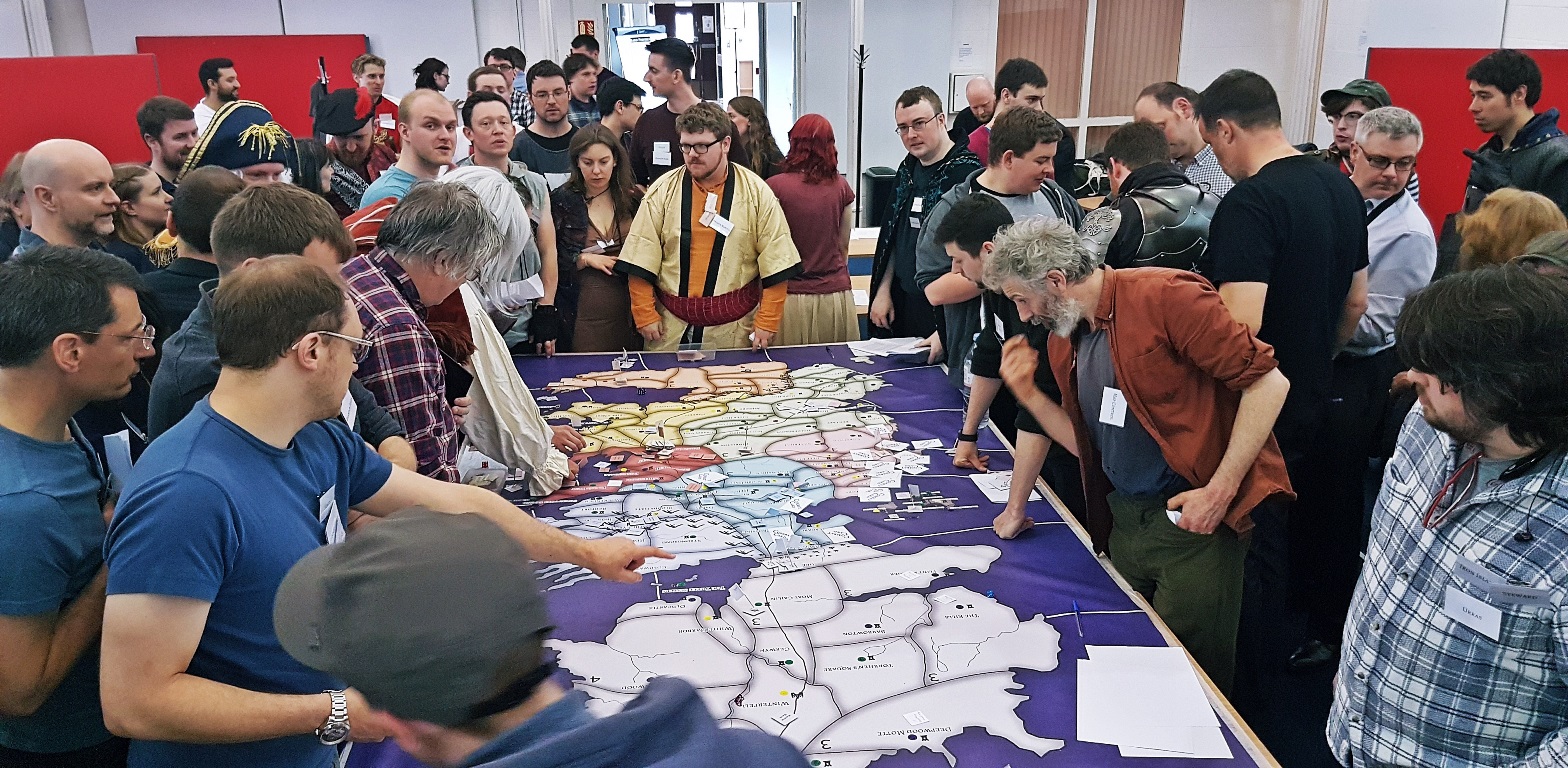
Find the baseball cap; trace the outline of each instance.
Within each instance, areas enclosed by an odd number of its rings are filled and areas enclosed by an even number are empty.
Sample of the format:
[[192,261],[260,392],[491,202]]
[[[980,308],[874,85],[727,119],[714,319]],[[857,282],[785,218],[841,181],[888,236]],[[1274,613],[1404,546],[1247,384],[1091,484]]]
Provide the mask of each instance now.
[[498,710],[493,705],[498,695],[519,691],[518,682],[531,680],[530,692],[550,668],[540,664],[541,644],[552,627],[528,557],[522,546],[496,524],[476,514],[443,514],[416,507],[395,513],[338,543],[314,551],[294,565],[279,586],[274,607],[274,627],[282,647],[299,662],[338,678],[359,691],[371,705],[404,719],[455,727],[522,702],[522,695]]
[[1320,98],[1320,104],[1326,103],[1331,96],[1340,95],[1354,99],[1358,99],[1368,104],[1373,108],[1387,107],[1392,105],[1391,97],[1385,87],[1373,80],[1361,78],[1351,81],[1341,88],[1325,91]]

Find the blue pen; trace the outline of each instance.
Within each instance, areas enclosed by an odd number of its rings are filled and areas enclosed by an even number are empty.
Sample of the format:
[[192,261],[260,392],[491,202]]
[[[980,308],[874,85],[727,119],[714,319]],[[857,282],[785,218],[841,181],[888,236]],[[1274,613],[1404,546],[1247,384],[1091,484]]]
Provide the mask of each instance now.
[[1073,609],[1077,626],[1077,630],[1080,638],[1084,637],[1081,615],[1078,602],[1075,600],[1073,603]]

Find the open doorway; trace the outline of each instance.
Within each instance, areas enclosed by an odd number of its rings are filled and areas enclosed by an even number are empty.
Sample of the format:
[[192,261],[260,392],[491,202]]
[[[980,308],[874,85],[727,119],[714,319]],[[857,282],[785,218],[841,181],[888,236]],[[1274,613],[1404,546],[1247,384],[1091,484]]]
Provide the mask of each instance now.
[[[722,2],[614,3],[606,5],[608,65],[637,82],[648,65],[644,45],[657,38],[675,37],[689,42],[697,59],[691,82],[699,97],[723,104],[737,96],[751,96],[763,102],[780,147],[786,150],[787,132],[797,116],[798,93],[799,43],[803,36],[803,20],[800,2]],[[663,102],[651,94],[643,99],[646,109]]]

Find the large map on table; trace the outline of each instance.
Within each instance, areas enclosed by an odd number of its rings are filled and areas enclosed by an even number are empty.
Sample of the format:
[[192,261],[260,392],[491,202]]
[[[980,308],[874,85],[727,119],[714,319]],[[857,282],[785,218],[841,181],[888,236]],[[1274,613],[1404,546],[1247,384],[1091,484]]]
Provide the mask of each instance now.
[[[778,734],[803,749],[811,765],[838,768],[962,765],[1103,765],[1121,760],[1116,747],[1074,741],[1074,667],[1086,644],[1164,645],[1152,623],[1111,580],[1047,501],[1030,502],[1038,528],[1016,541],[999,541],[988,525],[998,510],[966,470],[953,470],[949,450],[962,422],[962,401],[940,369],[858,356],[839,346],[719,353],[717,359],[679,363],[674,355],[572,355],[519,362],[549,420],[576,426],[589,444],[572,459],[580,468],[579,482],[529,507],[543,519],[580,537],[623,536],[664,548],[677,558],[648,563],[641,586],[607,585],[580,568],[558,564],[541,570],[559,629],[551,643],[572,683],[603,714],[631,700],[655,676],[679,675],[696,685],[712,712],[728,725]],[[993,472],[1008,470],[1010,458],[1000,441],[983,440]],[[1237,760],[1252,764],[1227,732]]]

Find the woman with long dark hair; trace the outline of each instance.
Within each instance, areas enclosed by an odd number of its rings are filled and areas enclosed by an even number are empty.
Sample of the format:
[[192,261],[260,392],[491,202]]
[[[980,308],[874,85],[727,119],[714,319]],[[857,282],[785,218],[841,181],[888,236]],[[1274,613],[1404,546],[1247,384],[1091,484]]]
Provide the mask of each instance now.
[[790,280],[781,329],[775,345],[839,343],[861,338],[847,262],[855,194],[845,179],[837,172],[838,156],[831,125],[825,117],[814,113],[802,116],[789,131],[790,152],[777,173],[766,180],[781,205],[801,259],[802,272]]
[[431,57],[424,60],[413,69],[416,89],[429,89],[444,93],[449,83],[449,70],[447,65],[439,59]]
[[779,171],[779,166],[785,158],[775,139],[763,104],[751,96],[738,96],[729,100],[727,110],[735,130],[737,140],[741,142],[746,152],[748,167],[766,180]]
[[551,193],[552,211],[556,222],[559,281],[556,300],[570,352],[605,352],[642,349],[642,340],[633,323],[626,275],[614,271],[618,257],[640,202],[628,157],[618,137],[597,122],[579,130],[568,147],[572,168],[569,180]]

